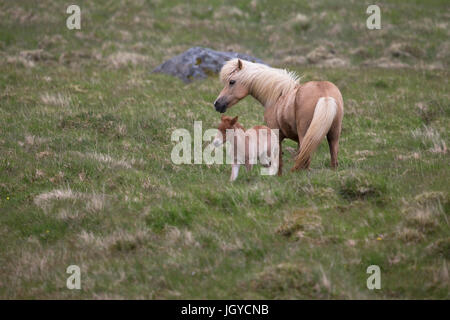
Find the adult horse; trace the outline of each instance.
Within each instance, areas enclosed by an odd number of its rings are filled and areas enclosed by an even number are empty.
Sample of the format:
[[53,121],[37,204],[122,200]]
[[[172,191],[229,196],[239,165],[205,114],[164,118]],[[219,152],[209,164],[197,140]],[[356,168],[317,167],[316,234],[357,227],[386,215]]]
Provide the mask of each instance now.
[[311,155],[326,135],[328,140],[331,157],[331,167],[336,168],[338,164],[337,160],[343,112],[343,100],[340,91],[333,83],[326,81],[313,81],[300,84],[298,76],[294,73],[281,69],[272,68],[265,65],[238,59],[234,59],[227,62],[221,69],[220,78],[225,86],[214,103],[215,110],[222,113],[248,95],[252,96],[265,107],[264,118],[267,125],[272,129],[279,129],[279,164],[278,175],[282,174],[282,167],[281,144],[284,139],[288,138],[298,142],[298,151],[292,171],[302,168],[308,169]]

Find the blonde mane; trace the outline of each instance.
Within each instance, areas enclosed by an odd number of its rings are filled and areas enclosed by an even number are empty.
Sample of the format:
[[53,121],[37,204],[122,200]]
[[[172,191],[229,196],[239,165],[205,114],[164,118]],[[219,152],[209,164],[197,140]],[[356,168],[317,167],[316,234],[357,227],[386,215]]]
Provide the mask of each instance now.
[[299,83],[300,80],[298,75],[294,72],[281,69],[272,68],[266,65],[257,63],[253,63],[245,60],[241,60],[242,64],[242,68],[238,70],[238,59],[232,59],[225,63],[220,72],[220,79],[224,84],[228,82],[232,76],[234,80],[238,81],[248,87],[250,93],[264,105],[267,107],[273,105],[282,96],[292,92]]

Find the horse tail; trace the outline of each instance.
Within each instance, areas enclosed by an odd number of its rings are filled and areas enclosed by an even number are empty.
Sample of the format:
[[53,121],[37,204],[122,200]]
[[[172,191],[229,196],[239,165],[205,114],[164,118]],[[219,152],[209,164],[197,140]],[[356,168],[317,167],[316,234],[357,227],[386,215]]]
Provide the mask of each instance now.
[[315,150],[321,141],[328,132],[337,113],[337,104],[335,99],[331,97],[321,97],[317,102],[311,123],[300,146],[300,151],[296,158],[295,163],[291,171],[306,167],[311,155]]

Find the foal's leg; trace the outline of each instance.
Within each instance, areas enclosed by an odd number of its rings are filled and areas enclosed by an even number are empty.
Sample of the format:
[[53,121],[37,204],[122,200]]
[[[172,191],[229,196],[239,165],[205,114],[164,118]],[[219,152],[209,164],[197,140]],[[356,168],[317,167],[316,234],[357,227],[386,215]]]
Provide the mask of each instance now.
[[230,179],[231,182],[235,181],[238,176],[240,165],[241,164],[232,164],[232,170],[231,174]]

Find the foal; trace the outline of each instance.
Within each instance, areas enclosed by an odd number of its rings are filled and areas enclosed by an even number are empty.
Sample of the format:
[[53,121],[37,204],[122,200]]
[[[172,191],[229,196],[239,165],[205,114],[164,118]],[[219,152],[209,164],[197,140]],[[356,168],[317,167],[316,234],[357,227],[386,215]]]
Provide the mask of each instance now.
[[272,175],[276,173],[278,169],[278,138],[273,130],[266,126],[255,126],[246,131],[242,125],[237,122],[238,116],[233,118],[228,116],[222,115],[221,122],[218,127],[218,132],[213,142],[214,146],[218,147],[227,142],[230,142],[232,146],[232,169],[230,181],[234,181],[238,176],[240,165],[245,164],[247,171],[251,170],[253,164],[256,164],[258,159],[265,168],[270,168],[266,173]]

